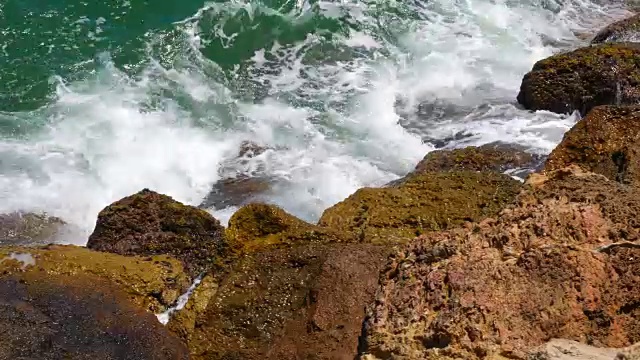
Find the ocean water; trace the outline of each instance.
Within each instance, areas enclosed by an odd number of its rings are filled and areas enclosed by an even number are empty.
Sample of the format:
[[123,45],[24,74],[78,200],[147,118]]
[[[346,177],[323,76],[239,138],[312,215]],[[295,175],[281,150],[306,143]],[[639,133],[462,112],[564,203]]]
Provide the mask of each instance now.
[[[275,148],[253,160],[268,176],[282,180],[267,199],[306,220],[315,221],[325,209],[362,187],[380,185],[406,174],[427,153],[437,147],[452,148],[498,141],[520,144],[535,153],[548,154],[577,119],[575,115],[524,111],[515,102],[522,77],[538,59],[589,43],[587,36],[606,24],[630,14],[620,2],[583,0],[238,0],[207,2],[200,0],[82,0],[3,0],[0,4],[0,213],[19,210],[41,212],[60,217],[79,228],[64,241],[83,245],[94,226],[97,213],[111,202],[147,187],[193,205],[199,204],[219,176],[218,169],[237,153],[239,144],[247,140]],[[224,222],[235,209],[208,209]]]

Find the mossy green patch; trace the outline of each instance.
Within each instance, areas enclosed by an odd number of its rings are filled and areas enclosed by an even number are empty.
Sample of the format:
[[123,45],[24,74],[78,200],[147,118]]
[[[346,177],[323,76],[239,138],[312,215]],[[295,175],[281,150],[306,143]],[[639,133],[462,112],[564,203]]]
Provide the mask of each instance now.
[[249,204],[240,209],[231,217],[227,231],[227,238],[232,247],[238,251],[249,252],[271,246],[277,246],[301,244],[314,242],[319,243],[344,241],[343,237],[337,232],[310,224],[287,213],[277,206],[264,204]]
[[579,110],[584,116],[593,106],[615,104],[632,104],[640,102],[640,45],[628,43],[608,43],[600,45],[582,48],[569,52],[555,55],[536,63],[531,71],[523,79],[520,91],[518,95],[518,102],[528,109],[535,110],[547,110],[559,113],[566,113]]
[[[6,275],[14,273],[33,272],[43,272],[49,275],[57,275],[74,276],[79,275],[96,277],[114,284],[124,291],[132,302],[154,313],[162,312],[176,301],[179,295],[183,293],[190,285],[190,278],[183,270],[181,263],[177,260],[167,256],[139,257],[128,257],[112,254],[93,251],[82,247],[56,245],[44,247],[0,247],[0,273]],[[11,254],[29,254],[34,261],[35,265],[27,265],[11,259]]]
[[522,184],[506,175],[492,172],[452,171],[450,172],[431,172],[415,175],[396,187],[384,188],[363,188],[345,200],[326,210],[319,221],[319,225],[347,234],[352,241],[367,242],[380,244],[384,243],[405,242],[425,232],[445,230],[468,221],[475,221],[497,214],[503,207],[514,199]]

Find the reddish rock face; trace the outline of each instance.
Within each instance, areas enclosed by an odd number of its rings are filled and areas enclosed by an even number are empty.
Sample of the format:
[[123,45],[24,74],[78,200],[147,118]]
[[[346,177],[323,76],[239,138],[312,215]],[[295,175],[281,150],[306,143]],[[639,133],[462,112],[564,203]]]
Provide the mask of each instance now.
[[562,141],[549,156],[544,169],[548,171],[562,168],[571,164],[576,164],[587,170],[601,174],[612,180],[628,184],[632,183],[637,185],[640,180],[640,106],[601,106],[595,108],[566,133]]
[[603,176],[572,167],[542,175],[533,175],[513,206],[509,206],[495,219],[489,219],[465,228],[420,237],[394,255],[383,273],[375,304],[370,308],[363,338],[363,351],[379,359],[455,358],[476,359],[497,356],[524,360],[527,351],[553,338],[565,338],[603,347],[625,347],[640,340],[640,294],[637,290],[640,285],[640,248],[636,243],[640,226],[636,220],[640,214],[640,191],[609,180]]
[[95,229],[89,238],[87,245],[90,249],[124,255],[150,255],[163,254],[172,256],[183,261],[188,272],[194,277],[208,269],[225,248],[224,229],[217,220],[204,210],[182,204],[167,196],[145,189],[138,193],[122,199],[108,206],[99,213]]
[[182,360],[189,359],[188,351],[184,344],[161,325],[153,314],[144,311],[129,302],[126,295],[108,282],[101,281],[94,276],[52,276],[40,271],[0,277],[0,358],[20,360],[35,359],[52,360],[56,359],[95,360],[127,359]]
[[228,275],[220,282],[218,290],[208,302],[206,309],[195,321],[196,327],[190,335],[189,347],[195,359],[350,359],[357,355],[357,346],[366,304],[372,301],[376,289],[379,272],[385,261],[389,248],[365,244],[308,244],[285,249],[264,250],[241,258]]

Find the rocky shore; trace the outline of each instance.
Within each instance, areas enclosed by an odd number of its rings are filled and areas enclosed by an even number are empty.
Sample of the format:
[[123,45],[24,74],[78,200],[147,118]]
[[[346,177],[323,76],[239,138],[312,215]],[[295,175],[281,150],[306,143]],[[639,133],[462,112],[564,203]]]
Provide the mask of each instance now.
[[[257,169],[254,178],[223,176],[201,206],[242,205],[225,226],[203,209],[183,204],[146,188],[102,209],[86,247],[54,245],[67,226],[62,219],[20,212],[0,216],[0,359],[368,359],[531,359],[640,359],[640,217],[640,42],[640,18],[635,16],[606,27],[594,37],[591,45],[539,61],[523,79],[517,101],[527,109],[564,113],[578,111],[583,116],[547,158],[532,155],[519,148],[498,143],[455,150],[440,150],[427,154],[413,172],[381,188],[363,188],[324,212],[317,224],[308,223],[275,206],[257,202],[273,183]],[[232,168],[272,150],[258,144],[244,143]]]

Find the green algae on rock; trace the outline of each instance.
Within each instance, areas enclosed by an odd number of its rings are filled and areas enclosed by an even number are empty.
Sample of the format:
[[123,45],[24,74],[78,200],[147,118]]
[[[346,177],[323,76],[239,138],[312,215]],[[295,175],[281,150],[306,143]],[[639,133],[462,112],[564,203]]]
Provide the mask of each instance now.
[[277,206],[256,203],[247,205],[238,210],[230,219],[227,231],[227,237],[231,247],[242,252],[250,252],[270,246],[290,245],[314,242],[338,242],[343,240],[336,231],[310,224],[286,212]]
[[[40,248],[32,247],[0,247],[0,273],[6,274],[25,273],[43,273],[42,277],[60,275],[73,277],[83,275],[109,281],[120,288],[127,295],[128,299],[142,308],[154,313],[165,312],[190,285],[189,276],[184,272],[181,264],[178,260],[162,255],[144,258],[140,257],[126,256],[94,251],[81,247],[73,246],[53,245]],[[26,256],[33,260],[33,265],[20,262],[20,258],[16,254]]]
[[0,214],[0,245],[24,246],[35,245],[45,245],[56,241],[56,237],[66,224],[62,219],[41,214],[16,212],[5,214]]
[[429,153],[417,164],[414,170],[404,177],[387,184],[387,186],[398,186],[413,176],[429,172],[462,171],[489,171],[501,173],[510,170],[519,170],[522,176],[535,170],[542,162],[542,156],[526,152],[524,149],[516,145],[494,142],[477,147],[473,146],[458,149],[446,150],[436,150]]
[[517,99],[525,108],[532,110],[546,110],[558,113],[568,113],[576,110],[585,116],[592,107],[600,105],[617,105],[634,104],[640,102],[640,45],[629,43],[611,43],[582,48],[569,52],[555,55],[537,62],[531,71],[524,76]]
[[640,184],[640,106],[600,106],[595,108],[584,118],[565,134],[563,140],[552,152],[547,159],[544,170],[549,171],[556,170],[572,164],[576,164],[587,170],[604,175],[609,179],[629,184]]
[[165,195],[145,189],[138,193],[124,198],[108,206],[99,213],[95,229],[89,238],[87,245],[90,249],[124,255],[155,255],[166,254],[183,261],[186,269],[193,277],[208,270],[225,249],[224,229],[217,220],[204,210],[183,204]]
[[[3,272],[0,278],[0,359],[62,359],[85,360],[140,359],[189,360],[189,352],[183,343],[159,323],[154,315],[140,308],[130,301],[130,294],[122,291],[119,286],[103,278],[81,272],[74,274],[53,274],[42,271],[19,271],[11,273]],[[39,262],[45,261],[40,257]]]
[[475,221],[497,214],[503,207],[514,199],[522,184],[506,175],[492,172],[458,171],[449,172],[429,172],[413,176],[397,186],[385,188],[362,188],[345,200],[326,210],[319,221],[319,226],[330,228],[347,235],[350,241],[373,243],[379,244],[405,242],[424,232],[445,230],[468,221]]
[[640,15],[635,15],[613,23],[607,26],[596,34],[590,43],[595,44],[609,42],[640,42]]

